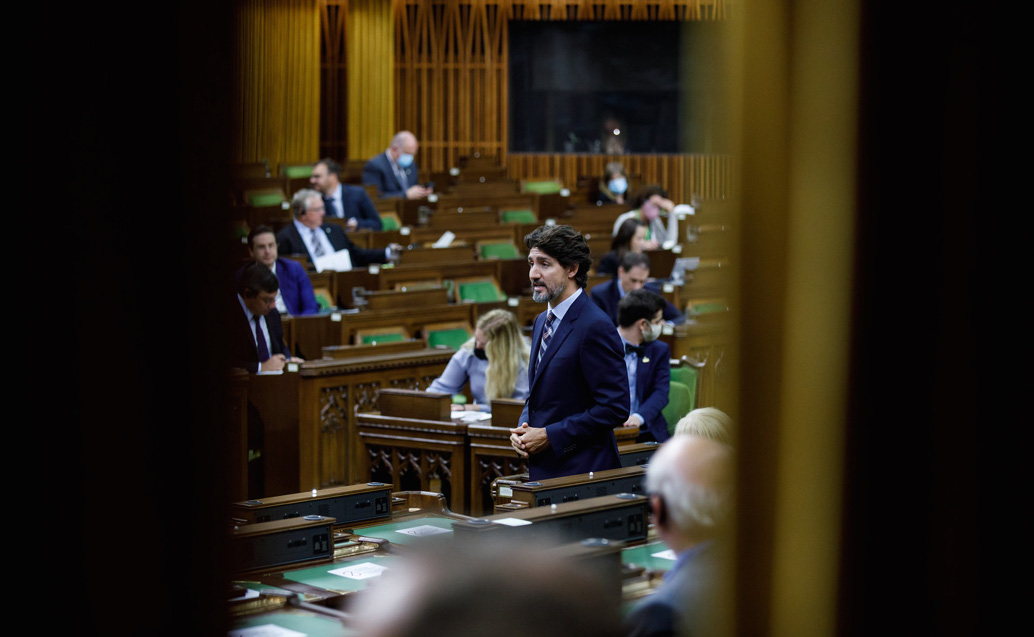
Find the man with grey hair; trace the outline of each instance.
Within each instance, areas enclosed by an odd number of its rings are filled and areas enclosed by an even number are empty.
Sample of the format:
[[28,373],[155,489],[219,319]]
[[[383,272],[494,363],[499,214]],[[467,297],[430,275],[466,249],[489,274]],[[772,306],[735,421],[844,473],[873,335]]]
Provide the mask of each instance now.
[[647,469],[646,487],[658,535],[676,556],[675,563],[655,592],[641,601],[626,618],[626,634],[630,637],[656,637],[664,635],[695,636],[721,636],[729,634],[729,592],[727,588],[728,557],[723,550],[723,533],[732,508],[732,450],[727,445],[695,435],[684,435],[671,438],[653,455]]
[[276,236],[279,255],[307,254],[310,263],[314,263],[316,258],[326,256],[341,250],[348,250],[353,267],[384,263],[396,259],[402,248],[395,243],[384,249],[367,249],[356,246],[349,238],[341,226],[334,224],[324,224],[325,208],[323,197],[320,192],[310,189],[301,189],[293,195],[291,205],[293,216],[292,222],[280,230]]
[[418,143],[414,134],[408,131],[400,131],[394,136],[388,149],[369,160],[363,169],[362,184],[376,186],[380,197],[403,197],[407,199],[420,199],[426,197],[434,191],[432,187],[423,185],[418,182],[419,171],[414,157],[418,151]]

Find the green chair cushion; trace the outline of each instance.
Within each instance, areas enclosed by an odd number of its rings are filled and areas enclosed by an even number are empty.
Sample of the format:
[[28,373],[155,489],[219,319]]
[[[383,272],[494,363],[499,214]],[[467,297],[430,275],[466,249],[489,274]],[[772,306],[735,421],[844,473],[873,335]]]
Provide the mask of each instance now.
[[537,223],[537,219],[533,211],[528,209],[520,209],[518,210],[504,210],[502,213],[502,221],[505,223]]
[[293,166],[287,166],[283,168],[284,175],[289,178],[293,179],[296,178],[311,177],[312,175],[313,166],[309,165],[295,165]]
[[430,332],[428,336],[428,343],[430,347],[435,347],[439,345],[445,345],[457,351],[470,337],[470,333],[465,328],[454,328],[452,329],[439,330]]
[[365,335],[362,339],[362,344],[368,344],[376,342],[396,342],[404,340],[402,333],[383,333],[385,334],[369,335]]
[[485,259],[512,259],[521,257],[520,253],[515,245],[507,242],[500,243],[482,244],[481,249],[481,257]]
[[695,304],[688,307],[688,312],[692,315],[699,315],[720,312],[725,312],[727,308],[726,304],[718,302],[711,303],[705,303]]
[[259,193],[255,194],[251,194],[248,199],[248,203],[252,206],[259,207],[280,205],[284,200],[282,195],[278,193]]
[[461,284],[459,287],[459,296],[461,301],[472,300],[476,302],[492,302],[502,300],[506,297],[500,297],[495,288],[491,283],[485,282],[480,283],[475,283]]
[[535,181],[533,182],[525,182],[523,185],[524,192],[528,192],[542,194],[554,194],[559,192],[561,188],[560,182],[554,181]]
[[398,230],[400,226],[396,219],[393,217],[386,217],[382,219],[382,230],[387,231]]
[[669,388],[669,402],[662,411],[662,415],[667,423],[669,433],[673,434],[677,422],[694,408],[695,404],[695,392],[691,387],[676,381],[671,381]]

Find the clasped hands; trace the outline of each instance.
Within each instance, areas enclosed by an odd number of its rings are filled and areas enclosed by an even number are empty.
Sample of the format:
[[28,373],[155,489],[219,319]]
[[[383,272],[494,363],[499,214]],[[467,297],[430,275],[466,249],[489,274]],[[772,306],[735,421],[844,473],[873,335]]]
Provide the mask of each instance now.
[[511,445],[521,457],[527,458],[531,454],[535,454],[549,447],[549,440],[544,428],[531,428],[528,423],[524,421],[519,428],[510,429],[510,439]]

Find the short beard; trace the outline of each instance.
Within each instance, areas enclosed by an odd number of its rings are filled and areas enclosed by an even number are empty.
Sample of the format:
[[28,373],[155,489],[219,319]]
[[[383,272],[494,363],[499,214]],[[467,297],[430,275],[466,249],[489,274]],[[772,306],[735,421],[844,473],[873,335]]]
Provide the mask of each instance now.
[[555,299],[559,295],[560,291],[550,291],[547,285],[546,291],[540,293],[533,290],[533,300],[536,302],[541,303],[545,302],[548,303]]

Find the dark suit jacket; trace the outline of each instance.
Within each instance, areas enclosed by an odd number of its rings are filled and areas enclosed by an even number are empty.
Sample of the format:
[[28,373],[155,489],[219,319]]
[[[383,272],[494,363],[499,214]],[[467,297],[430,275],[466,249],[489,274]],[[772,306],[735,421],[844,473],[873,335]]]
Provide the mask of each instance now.
[[[290,259],[278,258],[276,262],[276,273],[279,283],[280,292],[289,313],[294,316],[318,313],[319,309],[310,280],[305,270],[299,263]],[[244,264],[234,275],[238,281],[248,264]]]
[[643,344],[645,349],[644,355],[639,357],[636,373],[636,395],[639,401],[639,407],[637,411],[645,420],[640,431],[647,431],[660,443],[670,438],[666,421],[661,413],[669,401],[670,377],[670,347],[662,341],[656,340],[652,342]]
[[[345,184],[340,184],[341,190],[341,199],[344,209],[340,211],[343,219],[355,218],[358,224],[358,228],[379,231],[383,229],[382,221],[365,189],[360,186]],[[325,201],[333,201],[328,196]],[[326,206],[329,214],[330,206]]]
[[[597,285],[592,289],[591,296],[594,303],[610,317],[614,326],[618,326],[618,304],[620,300],[619,281],[615,278]],[[662,318],[674,324],[680,324],[685,322],[685,317],[674,305],[665,300],[665,306],[662,311]],[[648,283],[647,289],[660,294],[658,289]]]
[[[382,152],[368,161],[363,170],[362,177],[362,184],[377,186],[380,197],[405,197],[405,190],[396,176],[386,155]],[[402,169],[407,179],[407,187],[418,183],[419,170],[415,161],[408,168]]]
[[519,423],[528,422],[531,427],[545,428],[549,441],[548,448],[529,457],[529,476],[532,481],[620,467],[613,429],[626,421],[629,414],[629,390],[620,338],[607,317],[592,304],[583,292],[573,303],[551,338],[548,348],[537,370],[535,364],[546,317],[545,311],[536,318],[533,334],[529,382],[530,393]]
[[[232,320],[228,331],[230,360],[233,367],[238,367],[246,370],[250,373],[258,373],[260,363],[253,333],[247,317],[235,295],[232,302],[233,307],[228,308],[228,315]],[[283,339],[282,326],[279,312],[274,308],[265,316],[270,341],[268,345],[270,354],[283,354],[290,357],[291,355]]]
[[726,633],[720,629],[723,609],[729,605],[721,603],[721,594],[726,582],[723,578],[721,552],[716,544],[701,546],[700,552],[678,564],[677,568],[666,574],[662,583],[654,592],[640,601],[629,614],[625,621],[625,634],[629,637],[700,637]]
[[[384,249],[366,249],[356,246],[348,237],[343,228],[335,224],[322,224],[321,228],[327,235],[335,251],[348,249],[353,266],[363,266],[375,263],[384,263],[386,259]],[[276,236],[279,254],[291,255],[296,254],[307,254],[311,262],[314,262],[314,257],[309,253],[306,245],[293,222],[287,225],[278,232]]]

